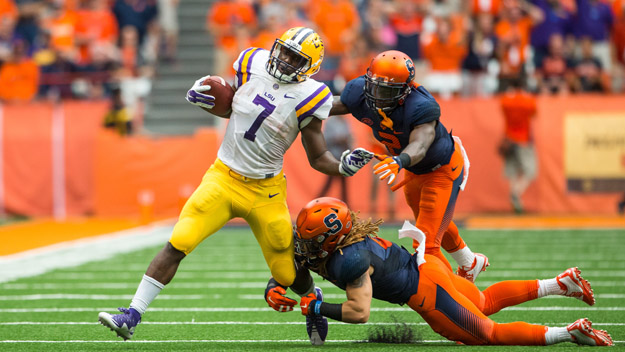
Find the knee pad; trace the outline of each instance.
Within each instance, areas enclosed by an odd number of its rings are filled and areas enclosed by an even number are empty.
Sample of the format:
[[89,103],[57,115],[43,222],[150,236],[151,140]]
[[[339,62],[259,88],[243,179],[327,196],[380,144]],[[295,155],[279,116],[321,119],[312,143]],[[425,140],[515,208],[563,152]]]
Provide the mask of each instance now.
[[282,251],[290,248],[292,249],[293,238],[293,234],[290,221],[277,220],[268,224],[267,233],[266,231],[267,240],[270,245],[274,250],[278,251]]

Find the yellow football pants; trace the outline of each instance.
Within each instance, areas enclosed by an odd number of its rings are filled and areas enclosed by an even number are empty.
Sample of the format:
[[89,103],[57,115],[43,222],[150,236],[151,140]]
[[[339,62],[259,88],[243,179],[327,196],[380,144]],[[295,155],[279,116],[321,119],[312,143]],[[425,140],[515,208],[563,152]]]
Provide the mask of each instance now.
[[293,283],[295,276],[292,225],[286,201],[286,180],[282,172],[274,177],[266,179],[249,179],[231,170],[218,159],[205,174],[201,183],[188,200],[182,210],[178,221],[174,228],[170,241],[174,248],[188,254],[192,251],[205,239],[219,230],[231,219],[237,217],[243,218],[251,227],[273,277],[282,285],[289,286]]

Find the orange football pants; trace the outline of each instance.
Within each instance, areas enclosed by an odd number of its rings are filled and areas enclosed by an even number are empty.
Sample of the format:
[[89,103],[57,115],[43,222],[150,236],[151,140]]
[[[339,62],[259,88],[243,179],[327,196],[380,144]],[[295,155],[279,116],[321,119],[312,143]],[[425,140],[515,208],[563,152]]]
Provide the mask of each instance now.
[[408,301],[408,305],[414,310],[418,312],[434,331],[452,341],[459,341],[468,345],[545,345],[545,333],[548,327],[521,322],[505,323],[499,324],[486,317],[506,307],[515,305],[537,298],[538,288],[538,280],[504,281],[495,284],[482,291],[469,281],[454,274],[438,257],[425,254],[426,262],[419,267],[420,274],[418,292]]
[[[457,226],[453,223],[452,219],[458,194],[463,180],[464,160],[460,146],[454,142],[455,148],[449,163],[429,173],[417,175],[406,171],[406,177],[411,178],[404,187],[405,197],[414,214],[416,225],[426,236],[426,248],[425,253],[437,256],[451,271],[451,266],[440,250],[441,245],[448,252],[453,252],[466,246],[459,234]],[[418,242],[412,245],[417,248]]]

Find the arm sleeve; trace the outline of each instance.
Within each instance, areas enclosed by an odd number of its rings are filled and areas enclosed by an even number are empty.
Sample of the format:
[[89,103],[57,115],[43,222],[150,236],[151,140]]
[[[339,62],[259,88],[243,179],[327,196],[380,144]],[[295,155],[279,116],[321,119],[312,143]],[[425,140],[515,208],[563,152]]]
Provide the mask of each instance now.
[[333,102],[331,90],[324,84],[319,83],[315,90],[299,103],[295,108],[300,130],[307,125],[312,117],[315,117],[321,120],[327,120]]
[[[344,89],[341,94],[340,99],[343,104],[351,111],[353,106],[355,103],[358,97],[362,91],[362,83],[358,80],[364,80],[364,76],[360,77],[352,80],[347,83]],[[360,90],[357,88],[360,87]]]

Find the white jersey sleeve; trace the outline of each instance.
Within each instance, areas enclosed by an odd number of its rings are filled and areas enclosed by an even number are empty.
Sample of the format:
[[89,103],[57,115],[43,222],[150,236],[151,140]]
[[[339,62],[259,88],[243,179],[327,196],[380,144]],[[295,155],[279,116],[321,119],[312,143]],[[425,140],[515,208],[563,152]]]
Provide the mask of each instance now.
[[242,85],[250,80],[251,76],[254,74],[258,75],[260,70],[264,71],[265,69],[264,65],[267,61],[269,54],[268,50],[252,47],[241,52],[238,57],[233,63],[233,67],[236,73],[234,83],[236,90]]

